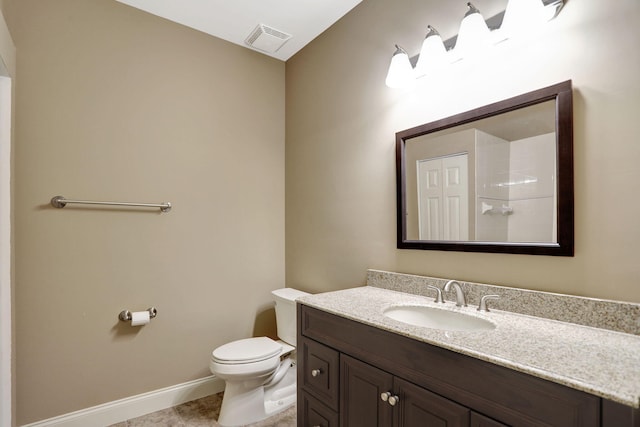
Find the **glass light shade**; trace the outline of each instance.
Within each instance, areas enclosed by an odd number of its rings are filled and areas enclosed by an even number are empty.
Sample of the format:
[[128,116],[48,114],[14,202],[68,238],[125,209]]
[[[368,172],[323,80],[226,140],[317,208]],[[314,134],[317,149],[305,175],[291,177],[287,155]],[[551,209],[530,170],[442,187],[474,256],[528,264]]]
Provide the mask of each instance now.
[[416,67],[415,72],[416,76],[418,77],[426,75],[431,70],[437,70],[442,68],[446,63],[447,52],[441,37],[439,33],[433,27],[429,25],[427,34],[423,42]]
[[534,31],[537,26],[545,22],[549,19],[547,10],[546,10],[542,0],[509,0],[505,12],[502,24],[500,29],[506,37],[510,37],[519,33],[524,33]]
[[554,0],[552,3],[544,5],[544,11],[542,21],[547,22],[555,18],[560,11],[564,6],[565,0]]
[[484,19],[478,10],[469,1],[468,5],[469,9],[462,20],[455,47],[456,54],[461,57],[470,56],[477,54],[484,48],[490,44],[491,37],[491,33]]
[[406,51],[397,45],[396,46],[396,50],[393,55],[385,82],[388,87],[395,88],[402,88],[409,87],[415,83],[415,75],[408,55]]

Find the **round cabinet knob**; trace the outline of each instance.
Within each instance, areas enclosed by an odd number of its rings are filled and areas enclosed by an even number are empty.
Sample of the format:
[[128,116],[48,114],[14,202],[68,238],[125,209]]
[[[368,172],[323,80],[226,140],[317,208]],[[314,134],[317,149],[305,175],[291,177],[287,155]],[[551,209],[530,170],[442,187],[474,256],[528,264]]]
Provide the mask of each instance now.
[[317,377],[323,372],[319,369],[313,369],[311,372],[312,377]]
[[387,402],[388,400],[392,395],[390,392],[383,392],[382,394],[381,392],[380,399],[383,401]]
[[389,405],[394,406],[399,402],[399,397],[394,395],[389,397],[388,400]]

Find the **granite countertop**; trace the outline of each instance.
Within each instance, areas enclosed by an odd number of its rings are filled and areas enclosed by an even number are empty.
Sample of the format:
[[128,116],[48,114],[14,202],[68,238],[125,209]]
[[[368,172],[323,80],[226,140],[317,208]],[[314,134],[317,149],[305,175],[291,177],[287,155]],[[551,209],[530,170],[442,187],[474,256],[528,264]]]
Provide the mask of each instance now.
[[[640,336],[491,309],[489,313],[479,313],[476,306],[456,307],[454,303],[436,304],[431,298],[369,286],[355,288],[301,297],[297,301],[309,306],[372,326],[541,378],[633,407],[640,408]],[[495,330],[481,331],[446,331],[411,325],[393,320],[383,315],[384,310],[393,305],[411,305],[416,304],[444,308],[487,319],[496,325]]]

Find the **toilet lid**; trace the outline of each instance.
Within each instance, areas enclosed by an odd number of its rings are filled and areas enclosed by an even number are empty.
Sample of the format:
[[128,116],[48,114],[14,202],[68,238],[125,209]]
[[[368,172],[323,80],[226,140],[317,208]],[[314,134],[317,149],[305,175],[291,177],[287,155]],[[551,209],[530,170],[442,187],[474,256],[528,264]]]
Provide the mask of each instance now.
[[213,357],[217,362],[230,364],[237,363],[250,363],[264,360],[280,354],[282,349],[282,345],[267,337],[257,337],[234,341],[223,345],[215,349],[212,354]]

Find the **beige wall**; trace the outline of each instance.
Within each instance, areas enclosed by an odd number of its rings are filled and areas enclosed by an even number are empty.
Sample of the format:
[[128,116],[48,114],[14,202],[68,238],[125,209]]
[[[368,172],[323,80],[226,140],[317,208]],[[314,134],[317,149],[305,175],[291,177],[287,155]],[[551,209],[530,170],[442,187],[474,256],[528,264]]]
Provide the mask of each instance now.
[[[475,64],[459,63],[434,81],[422,81],[414,90],[392,90],[383,85],[394,42],[416,55],[428,23],[438,27],[445,38],[453,35],[462,12],[455,2],[366,0],[287,63],[286,223],[286,259],[287,283],[320,292],[364,284],[367,267],[589,296],[640,302],[640,266],[636,249],[640,236],[640,202],[636,190],[640,177],[640,124],[640,51],[636,48],[639,39],[640,3],[636,0],[605,2],[598,0],[568,1],[560,16],[546,27],[538,38],[501,45],[494,54]],[[568,79],[573,79],[574,91],[576,249],[574,258],[496,254],[461,253],[396,249],[395,178],[394,132]],[[499,2],[477,0],[479,10]]]
[[[17,421],[19,425],[209,375],[208,364],[212,349],[230,340],[272,332],[275,324],[269,290],[284,286],[284,63],[133,9],[112,0],[4,0],[5,15],[18,51],[15,182],[16,256]],[[152,202],[170,201],[174,207],[170,213],[72,207],[53,209],[47,202],[58,193],[71,198]],[[136,329],[117,321],[117,315],[122,309],[142,310],[154,304],[160,312],[152,324]]]

